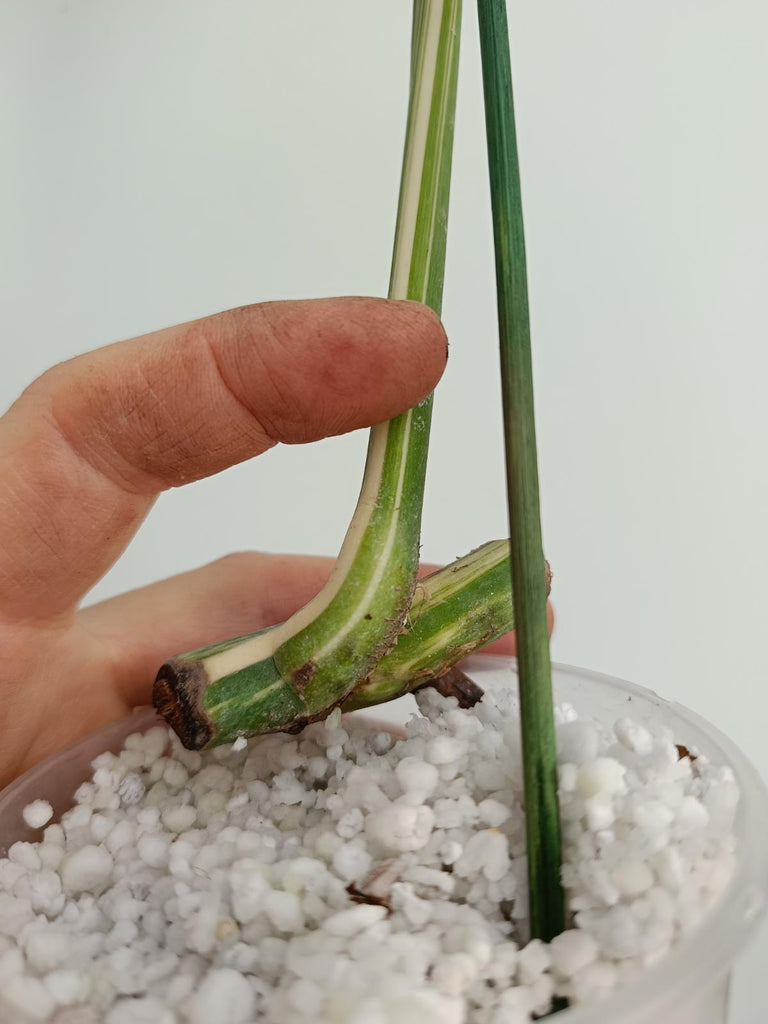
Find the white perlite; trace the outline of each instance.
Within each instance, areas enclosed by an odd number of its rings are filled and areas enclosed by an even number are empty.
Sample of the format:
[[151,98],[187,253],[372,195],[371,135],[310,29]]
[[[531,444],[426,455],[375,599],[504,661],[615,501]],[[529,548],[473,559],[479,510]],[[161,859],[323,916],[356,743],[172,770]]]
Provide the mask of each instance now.
[[50,803],[44,800],[36,800],[27,805],[23,811],[23,819],[29,828],[36,829],[42,828],[49,822],[53,815],[53,809]]
[[[121,755],[102,754],[94,763],[93,781],[79,787],[76,805],[36,843],[16,843],[0,863],[0,997],[31,1020],[120,1024],[297,1024],[332,1020],[341,1024],[522,1024],[547,1011],[555,995],[578,1001],[605,994],[666,952],[682,932],[695,926],[728,882],[734,862],[733,818],[739,795],[730,769],[678,754],[673,738],[624,717],[609,736],[568,708],[559,709],[560,780],[564,843],[564,881],[575,926],[548,945],[525,941],[527,886],[518,723],[509,692],[490,693],[471,711],[458,710],[455,701],[425,690],[402,741],[335,713],[297,737],[275,736],[202,754],[184,751],[161,727],[128,738]],[[26,824],[39,828],[50,819],[50,806],[37,800],[24,811]]]

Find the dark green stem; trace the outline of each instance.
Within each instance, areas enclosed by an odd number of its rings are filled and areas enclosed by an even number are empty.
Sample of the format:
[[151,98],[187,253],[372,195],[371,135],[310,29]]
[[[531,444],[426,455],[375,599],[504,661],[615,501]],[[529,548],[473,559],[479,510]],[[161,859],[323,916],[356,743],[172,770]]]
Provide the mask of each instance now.
[[526,263],[522,207],[505,0],[478,0],[480,34],[495,248],[511,550],[512,581],[517,639],[527,825],[531,934],[547,941],[564,929],[564,899],[560,881],[561,847],[557,786],[557,771],[545,585],[541,569],[543,556],[540,518]]

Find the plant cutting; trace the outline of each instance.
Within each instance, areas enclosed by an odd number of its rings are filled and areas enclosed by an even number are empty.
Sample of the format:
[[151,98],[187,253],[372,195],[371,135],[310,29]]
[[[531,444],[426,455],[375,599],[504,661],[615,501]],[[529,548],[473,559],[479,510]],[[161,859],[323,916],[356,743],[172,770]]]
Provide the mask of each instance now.
[[[296,729],[326,716],[335,706],[359,707],[385,700],[448,670],[459,658],[510,629],[512,618],[503,564],[509,550],[502,543],[481,548],[416,587],[421,516],[432,405],[431,396],[408,413],[372,429],[361,494],[334,571],[326,587],[309,604],[281,626],[178,655],[159,669],[153,703],[191,749],[235,740],[237,736]],[[420,301],[441,312],[460,34],[461,2],[419,0],[414,4],[410,98],[389,296]],[[545,573],[542,555],[536,570],[544,590]]]
[[[154,706],[192,750],[256,734],[297,729],[327,716],[334,707],[361,708],[442,676],[457,660],[511,628],[505,545],[484,546],[424,583],[413,606],[432,398],[407,413],[372,430],[360,500],[329,583],[313,601],[281,626],[181,654],[161,667],[155,684]],[[504,2],[479,4],[496,253],[509,497],[512,578],[517,620],[523,738],[525,753],[532,933],[548,940],[564,928],[560,870],[560,842],[546,607],[547,590],[540,528],[525,255]],[[411,91],[389,297],[416,299],[441,312],[462,4],[415,0],[413,18]]]
[[[416,1021],[438,1024],[525,1024],[570,1002],[563,1021],[646,1020],[661,1007],[669,1024],[722,1020],[716,1005],[667,984],[653,1006],[637,1001],[656,960],[684,957],[686,938],[713,907],[721,930],[737,930],[745,893],[759,895],[764,863],[736,845],[751,835],[737,816],[740,791],[758,833],[765,824],[764,798],[743,760],[716,733],[639,690],[575,672],[561,672],[554,713],[544,605],[548,586],[539,523],[522,218],[504,4],[479,0],[502,350],[511,541],[491,542],[417,583],[416,564],[431,400],[373,431],[360,501],[329,587],[297,616],[280,626],[179,655],[160,669],[154,702],[183,741],[145,716],[110,735],[59,824],[44,787],[19,804],[25,781],[0,801],[0,829],[11,805],[19,807],[30,834],[10,844],[0,866],[1,996],[12,1011],[39,1020],[105,1020],[110,1024],[331,1020],[346,1024]],[[461,6],[454,0],[416,0],[414,14],[411,95],[391,292],[440,306]],[[519,645],[519,709],[508,684],[510,664],[457,671],[460,658],[516,625]],[[416,690],[420,710],[402,734],[341,712],[370,706]],[[726,965],[711,954],[712,975],[721,986]],[[561,880],[570,916],[564,920]]]

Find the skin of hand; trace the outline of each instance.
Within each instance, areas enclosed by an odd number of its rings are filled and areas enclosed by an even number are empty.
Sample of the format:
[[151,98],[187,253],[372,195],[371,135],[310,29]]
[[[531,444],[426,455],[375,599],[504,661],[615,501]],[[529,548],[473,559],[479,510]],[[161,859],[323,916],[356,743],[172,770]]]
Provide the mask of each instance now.
[[[448,344],[438,317],[421,304],[366,297],[254,304],[108,346],[56,366],[35,380],[0,420],[0,631],[1,785],[60,748],[148,701],[157,667],[171,654],[284,620],[322,588],[333,564],[331,559],[241,552],[184,574],[81,610],[82,599],[123,551],[162,491],[205,477],[264,452],[278,443],[304,443],[385,421],[426,397],[443,374]],[[513,652],[514,638],[505,638],[494,649]]]

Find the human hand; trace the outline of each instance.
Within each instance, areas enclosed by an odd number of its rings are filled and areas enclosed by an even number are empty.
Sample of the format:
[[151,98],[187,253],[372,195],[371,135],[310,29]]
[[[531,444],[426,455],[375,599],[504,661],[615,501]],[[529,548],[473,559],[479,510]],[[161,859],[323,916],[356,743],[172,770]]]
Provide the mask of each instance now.
[[100,349],[55,367],[32,384],[0,421],[0,612],[2,739],[0,746],[0,785],[75,739],[147,702],[158,666],[174,653],[282,621],[320,590],[333,566],[330,559],[242,553],[80,611],[82,598],[123,551],[160,492],[215,473],[282,443],[303,443],[387,420],[427,396],[441,375],[448,350],[443,329],[434,314],[419,304],[351,298],[263,304],[241,308]]

